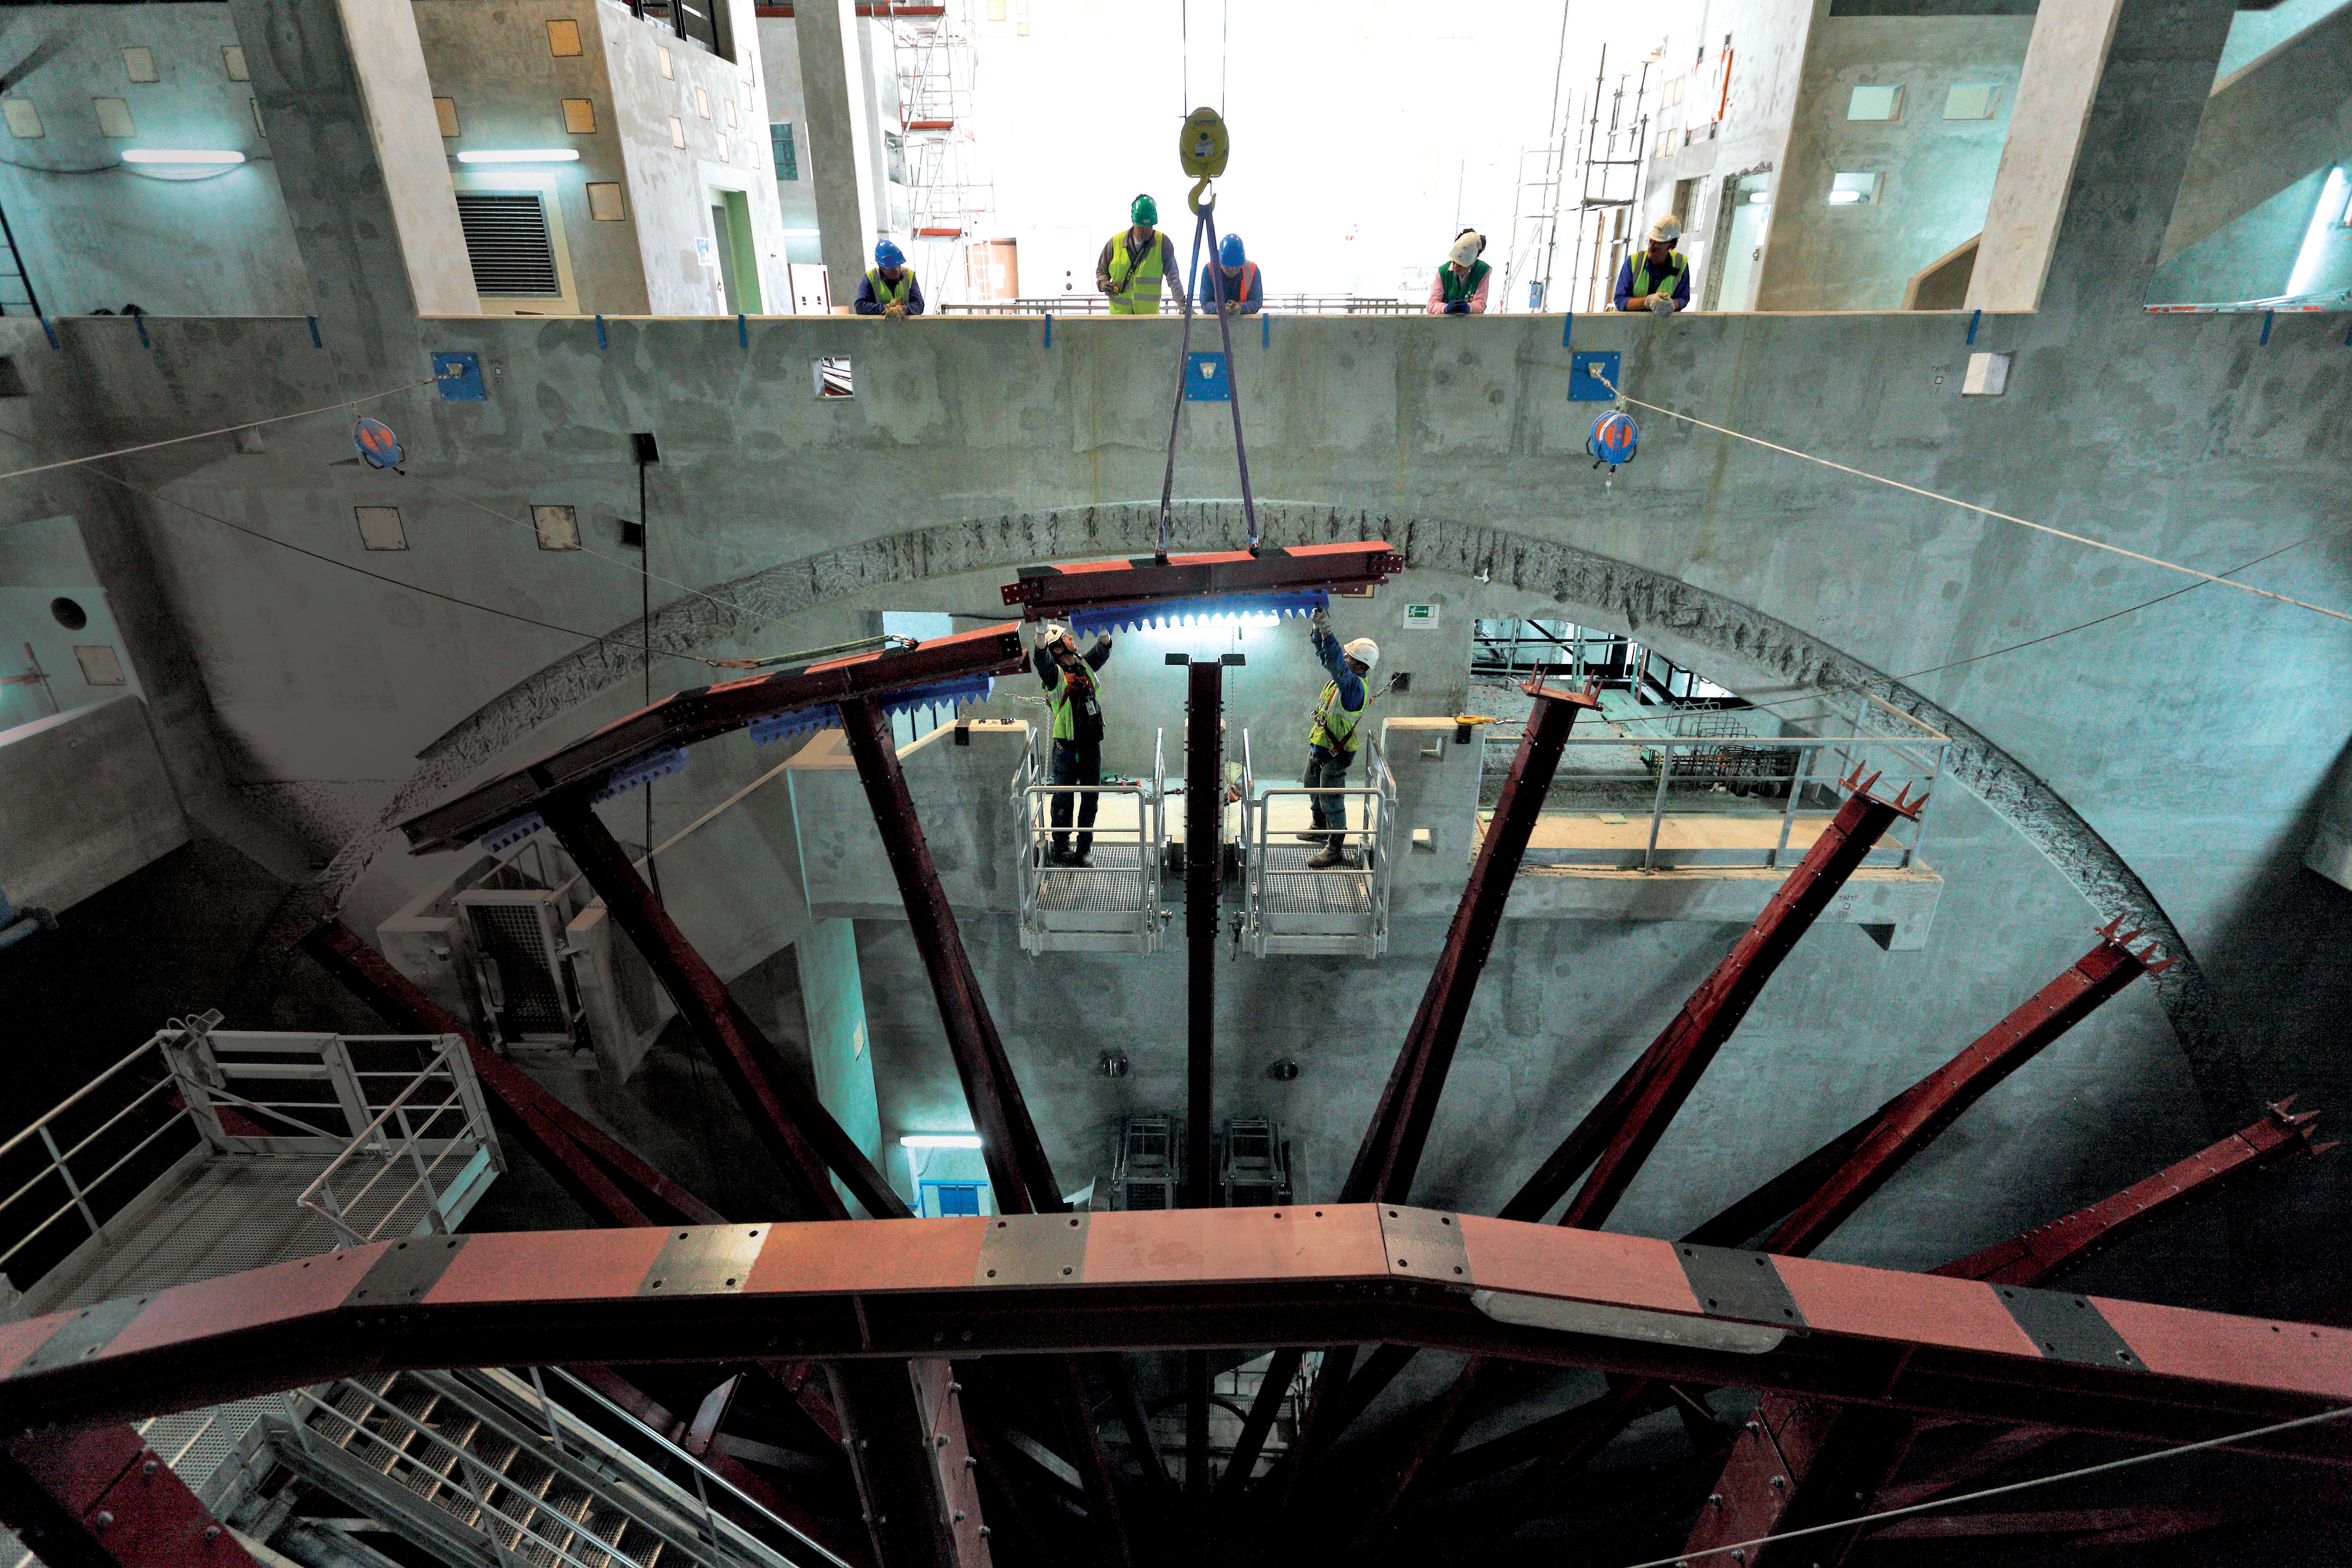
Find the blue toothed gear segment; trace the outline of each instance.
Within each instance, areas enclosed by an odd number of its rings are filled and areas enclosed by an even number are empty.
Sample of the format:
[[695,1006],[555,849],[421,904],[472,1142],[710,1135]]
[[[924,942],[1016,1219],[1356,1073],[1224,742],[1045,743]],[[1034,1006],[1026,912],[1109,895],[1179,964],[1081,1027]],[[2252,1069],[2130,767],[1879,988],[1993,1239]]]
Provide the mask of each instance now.
[[1068,617],[1074,635],[1083,637],[1104,631],[1126,632],[1147,628],[1163,628],[1307,616],[1328,606],[1328,590],[1315,589],[1297,592],[1242,594],[1181,599],[1080,611]]

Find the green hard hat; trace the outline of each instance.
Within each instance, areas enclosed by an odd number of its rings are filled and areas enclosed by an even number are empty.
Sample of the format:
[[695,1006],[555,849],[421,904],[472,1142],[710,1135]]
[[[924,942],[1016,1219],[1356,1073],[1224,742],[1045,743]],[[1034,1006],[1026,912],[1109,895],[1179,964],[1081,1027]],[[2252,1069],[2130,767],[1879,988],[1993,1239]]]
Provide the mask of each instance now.
[[1156,202],[1150,194],[1137,195],[1130,205],[1130,220],[1135,224],[1148,226],[1156,225],[1158,215]]

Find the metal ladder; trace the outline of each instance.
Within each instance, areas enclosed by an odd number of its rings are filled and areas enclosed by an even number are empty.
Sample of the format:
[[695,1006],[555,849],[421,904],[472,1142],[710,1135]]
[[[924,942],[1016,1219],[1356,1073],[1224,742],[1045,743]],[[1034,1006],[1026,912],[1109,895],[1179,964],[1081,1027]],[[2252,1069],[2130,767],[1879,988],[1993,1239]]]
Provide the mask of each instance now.
[[539,1384],[500,1370],[382,1373],[288,1394],[283,1415],[265,1421],[247,1461],[248,1474],[279,1464],[456,1568],[798,1568],[841,1561],[761,1509],[780,1544],[772,1544],[710,1508],[710,1498],[727,1484],[674,1449],[670,1457],[686,1464],[688,1486],[681,1484],[546,1394]]
[[41,310],[5,210],[0,210],[0,242],[5,242],[5,247],[0,249],[0,316],[37,316]]

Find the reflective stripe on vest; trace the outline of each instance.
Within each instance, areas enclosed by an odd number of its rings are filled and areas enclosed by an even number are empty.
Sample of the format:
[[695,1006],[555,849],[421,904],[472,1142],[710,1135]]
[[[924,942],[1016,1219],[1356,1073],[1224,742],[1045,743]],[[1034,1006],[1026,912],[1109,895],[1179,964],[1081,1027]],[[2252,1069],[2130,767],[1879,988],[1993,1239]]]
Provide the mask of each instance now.
[[1475,260],[1466,274],[1457,275],[1450,263],[1441,267],[1439,272],[1443,299],[1447,304],[1470,300],[1492,268],[1481,260]]
[[877,302],[886,306],[891,303],[905,303],[908,298],[913,283],[913,275],[910,268],[901,268],[898,280],[895,284],[882,278],[879,268],[869,269],[866,275],[876,292]]
[[1333,751],[1352,753],[1356,749],[1356,739],[1363,710],[1361,706],[1350,710],[1340,704],[1338,683],[1333,679],[1323,689],[1309,737],[1310,745],[1325,746]]
[[1663,276],[1660,285],[1654,289],[1650,281],[1650,264],[1645,248],[1636,256],[1629,299],[1639,300],[1658,292],[1673,295],[1688,266],[1686,258],[1679,250],[1670,253],[1669,267]]
[[[1066,671],[1061,669],[1057,660],[1055,668],[1060,679],[1054,689],[1046,695],[1052,719],[1050,738],[1058,741],[1075,741],[1075,717],[1072,700],[1072,684]],[[1100,671],[1089,669],[1098,708],[1101,700],[1102,682]]]
[[1113,289],[1108,304],[1109,313],[1159,314],[1162,278],[1162,255],[1166,238],[1156,231],[1139,264],[1129,257],[1128,246],[1129,235],[1124,234],[1113,242],[1108,272]]

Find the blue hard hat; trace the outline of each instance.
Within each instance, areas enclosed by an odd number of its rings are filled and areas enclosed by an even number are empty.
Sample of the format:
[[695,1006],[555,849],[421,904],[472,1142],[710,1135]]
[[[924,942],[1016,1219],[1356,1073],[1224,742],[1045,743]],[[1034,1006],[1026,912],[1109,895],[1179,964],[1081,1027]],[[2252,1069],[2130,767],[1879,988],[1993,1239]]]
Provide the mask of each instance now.
[[905,261],[904,253],[896,243],[886,238],[877,244],[874,253],[875,259],[878,266],[887,268],[895,268],[903,266]]
[[1219,252],[1219,258],[1222,265],[1228,269],[1238,268],[1244,265],[1246,258],[1243,239],[1236,234],[1230,233],[1222,237]]

